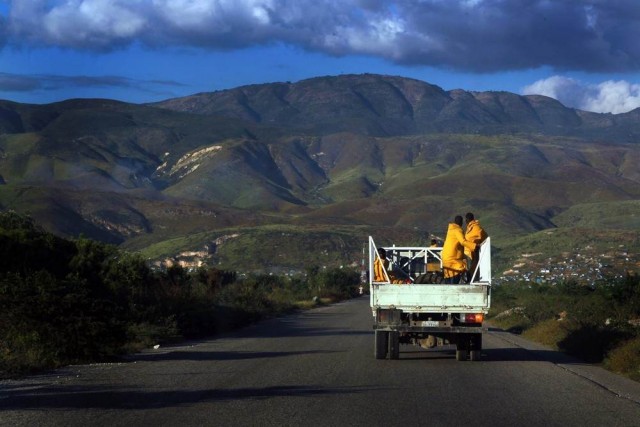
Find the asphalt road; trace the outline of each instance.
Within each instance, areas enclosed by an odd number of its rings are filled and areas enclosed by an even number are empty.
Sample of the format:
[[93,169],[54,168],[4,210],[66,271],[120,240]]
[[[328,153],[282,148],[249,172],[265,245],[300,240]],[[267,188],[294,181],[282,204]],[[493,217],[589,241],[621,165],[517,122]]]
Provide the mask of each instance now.
[[479,362],[456,362],[454,346],[425,350],[411,346],[401,346],[400,360],[374,360],[372,320],[367,297],[351,301],[262,322],[224,337],[151,350],[131,357],[121,363],[74,366],[22,380],[0,382],[0,426],[7,426],[284,426],[512,426],[640,426],[640,384],[535,345],[509,333],[493,330],[485,334],[482,356]]

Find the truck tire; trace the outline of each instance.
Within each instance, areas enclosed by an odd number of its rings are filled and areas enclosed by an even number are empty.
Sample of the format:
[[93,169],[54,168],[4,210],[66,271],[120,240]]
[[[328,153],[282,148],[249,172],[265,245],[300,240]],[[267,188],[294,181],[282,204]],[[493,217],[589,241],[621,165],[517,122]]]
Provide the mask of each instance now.
[[393,332],[389,332],[389,358],[393,360],[399,359],[399,333],[396,331],[391,331]]
[[457,337],[456,344],[456,361],[467,361],[469,353],[469,348],[471,344],[471,338],[466,334],[461,334]]
[[470,353],[470,361],[479,361],[481,357],[482,339],[482,334],[475,334],[471,336],[469,343]]
[[385,359],[388,353],[389,339],[388,340],[389,333],[386,331],[381,331],[375,330],[375,359]]

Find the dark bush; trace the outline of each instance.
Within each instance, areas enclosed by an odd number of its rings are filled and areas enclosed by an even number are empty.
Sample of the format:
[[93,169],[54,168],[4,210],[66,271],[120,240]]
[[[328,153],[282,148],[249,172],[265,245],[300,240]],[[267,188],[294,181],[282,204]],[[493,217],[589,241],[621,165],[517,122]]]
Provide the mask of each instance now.
[[598,363],[602,362],[606,354],[619,343],[624,340],[630,338],[624,332],[611,328],[589,324],[582,324],[580,327],[572,331],[561,341],[557,344],[559,349],[588,362],[594,363]]
[[212,268],[203,268],[192,273],[179,266],[170,267],[166,272],[153,273],[140,255],[124,252],[113,246],[82,238],[74,241],[59,238],[42,230],[29,218],[9,212],[0,213],[0,373],[17,373],[58,366],[72,362],[83,362],[107,359],[124,351],[140,349],[142,345],[185,337],[200,337],[242,326],[259,319],[294,309],[296,302],[316,295],[343,298],[354,295],[359,279],[357,273],[339,269],[322,271],[311,268],[312,275],[306,279],[269,275],[252,275],[240,281],[236,281],[236,273]]
[[318,296],[322,297],[339,298],[345,298],[357,295],[360,281],[359,273],[354,270],[350,270],[337,268],[322,270],[318,268],[307,268],[307,279],[309,284],[310,292],[314,293]]
[[10,353],[1,360],[5,363],[2,369],[10,372],[24,370],[23,361],[34,364],[33,355],[38,353],[36,367],[51,367],[59,364],[72,362],[103,359],[116,354],[118,350],[126,341],[125,326],[116,315],[117,307],[108,299],[97,299],[90,295],[84,282],[77,277],[59,280],[44,270],[24,277],[14,274],[5,275],[0,281],[0,324],[6,325],[1,332],[3,341],[7,342]]

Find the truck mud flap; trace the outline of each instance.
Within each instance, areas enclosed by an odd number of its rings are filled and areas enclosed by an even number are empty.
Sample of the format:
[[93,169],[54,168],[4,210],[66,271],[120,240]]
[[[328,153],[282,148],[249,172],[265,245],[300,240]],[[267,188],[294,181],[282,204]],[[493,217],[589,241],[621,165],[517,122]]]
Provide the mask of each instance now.
[[376,359],[387,359],[387,355],[389,359],[399,359],[400,335],[397,331],[393,331],[375,330],[375,341],[374,350]]

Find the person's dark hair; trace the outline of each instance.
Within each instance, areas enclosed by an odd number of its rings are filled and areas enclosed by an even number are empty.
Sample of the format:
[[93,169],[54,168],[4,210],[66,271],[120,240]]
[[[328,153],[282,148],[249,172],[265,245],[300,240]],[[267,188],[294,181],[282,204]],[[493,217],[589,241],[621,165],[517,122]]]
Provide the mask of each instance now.
[[454,217],[454,223],[455,223],[460,226],[462,226],[463,222],[462,216],[458,215]]
[[431,239],[431,244],[433,245],[437,245],[437,239]]
[[386,250],[384,248],[380,247],[377,250],[380,257],[385,257],[386,255]]
[[470,212],[469,212],[467,213],[466,213],[465,217],[468,223],[469,222],[474,220],[474,214]]

